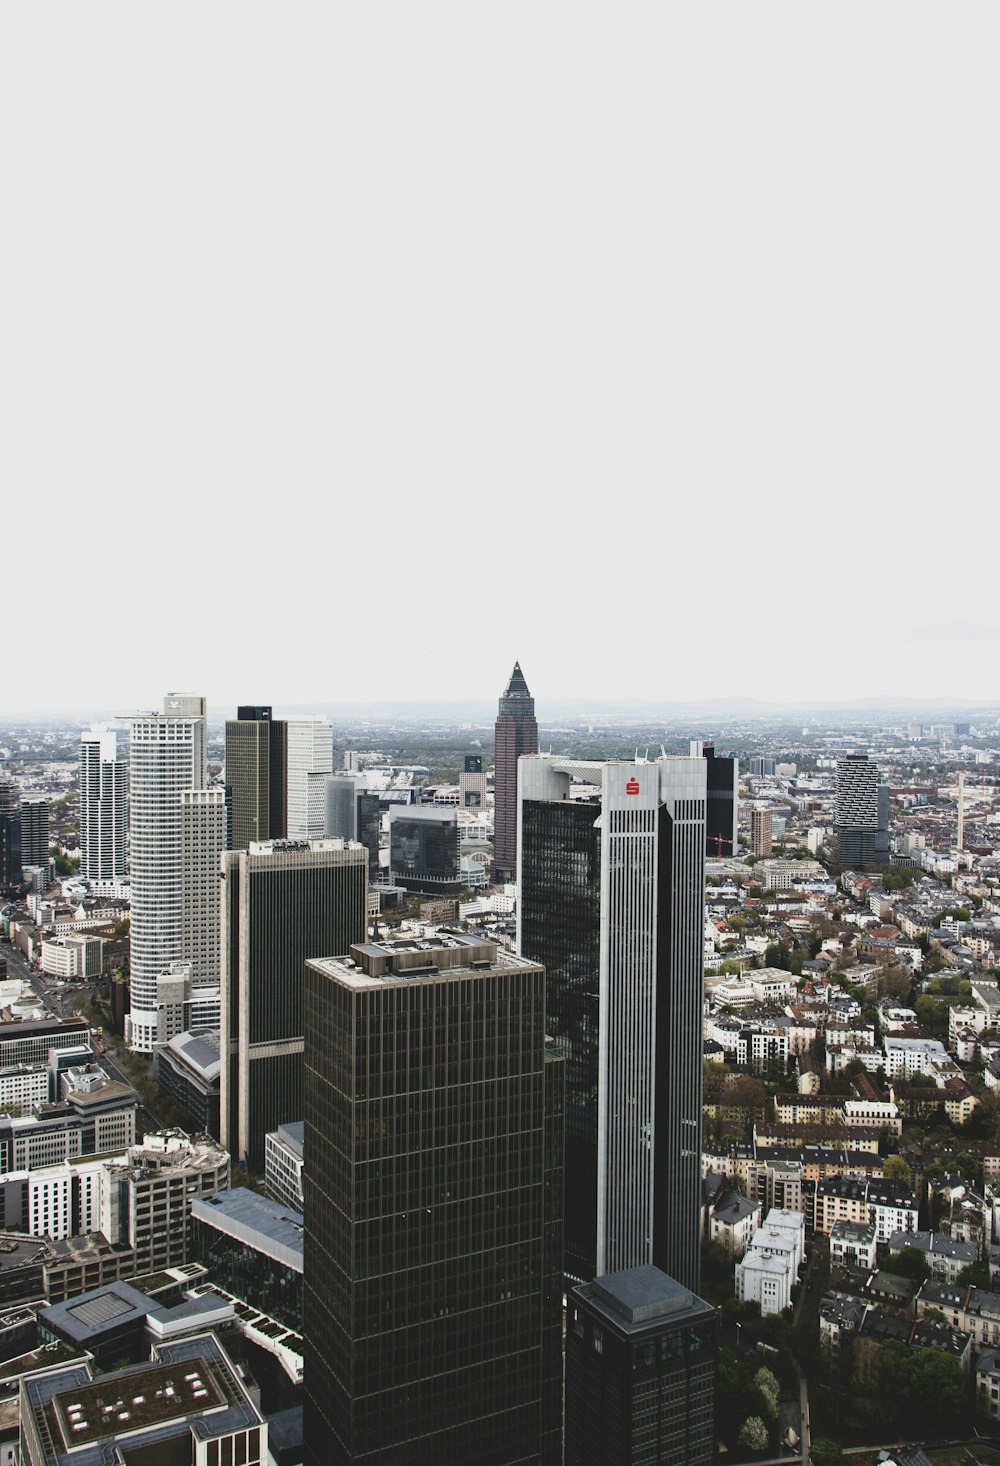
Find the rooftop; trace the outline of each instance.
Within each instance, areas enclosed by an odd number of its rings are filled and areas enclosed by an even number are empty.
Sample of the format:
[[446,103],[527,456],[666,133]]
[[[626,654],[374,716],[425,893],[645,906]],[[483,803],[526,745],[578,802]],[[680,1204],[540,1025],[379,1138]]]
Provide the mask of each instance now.
[[363,943],[352,946],[347,955],[311,960],[307,966],[352,988],[370,988],[419,981],[439,981],[494,974],[505,969],[541,969],[535,964],[497,947],[494,943],[456,933],[442,933],[432,938]]
[[663,1322],[668,1319],[679,1322],[711,1312],[708,1305],[689,1290],[654,1266],[643,1265],[599,1277],[591,1283],[581,1285],[573,1291],[627,1331]]
[[298,1272],[302,1271],[304,1220],[300,1213],[245,1187],[239,1187],[191,1199],[191,1214],[193,1218],[249,1245]]

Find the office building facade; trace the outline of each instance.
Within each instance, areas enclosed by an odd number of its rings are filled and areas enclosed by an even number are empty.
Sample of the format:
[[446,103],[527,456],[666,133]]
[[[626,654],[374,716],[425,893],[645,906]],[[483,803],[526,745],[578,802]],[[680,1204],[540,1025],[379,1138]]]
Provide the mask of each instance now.
[[[653,1263],[687,1286],[695,1286],[699,1269],[703,952],[702,940],[706,783],[704,758],[664,758],[651,763],[566,761],[537,755],[520,760],[518,951],[546,966],[548,1030],[566,1054],[566,1273],[569,1285],[624,1268]],[[574,787],[597,792],[574,798]]]
[[715,1310],[654,1266],[621,1271],[575,1288],[568,1299],[566,1349],[566,1466],[710,1466],[715,1459],[715,1379],[718,1323]]
[[130,784],[131,929],[130,936],[131,1006],[126,1021],[126,1043],[136,1052],[152,1052],[159,1041],[157,980],[176,962],[182,960],[183,940],[184,872],[182,829],[182,794],[206,788],[206,703],[200,696],[168,694],[161,714],[136,715],[128,719],[130,730]]
[[544,973],[541,967],[471,938],[454,937],[418,945],[401,942],[357,945],[345,956],[306,964],[305,1238],[305,1460],[313,1466],[396,1461],[412,1466],[505,1466],[510,1463],[556,1466],[561,1460],[561,1060],[546,1055]]
[[21,859],[22,867],[47,867],[49,859],[49,835],[50,803],[49,799],[26,799],[21,802],[20,809],[21,831]]
[[494,876],[500,880],[515,880],[517,873],[518,849],[518,758],[538,752],[538,726],[535,714],[534,703],[519,664],[515,663],[509,682],[499,701],[499,709],[495,727],[494,820]]
[[0,890],[12,890],[20,886],[22,878],[21,840],[21,823],[15,786],[9,778],[0,776]]
[[125,761],[118,758],[116,733],[106,726],[95,726],[81,732],[79,757],[80,843],[80,876],[97,886],[106,885],[113,888],[125,878],[127,871],[128,799],[128,767]]
[[247,705],[238,707],[236,720],[227,720],[225,727],[225,782],[229,813],[228,848],[245,849],[253,842],[285,838],[287,833],[287,723],[272,718],[272,710],[269,706]]
[[460,807],[479,813],[485,811],[487,806],[487,775],[483,767],[483,758],[481,754],[464,756],[464,766],[459,776],[459,801]]
[[304,1035],[303,986],[306,959],[347,950],[353,942],[363,940],[366,931],[367,855],[361,845],[334,839],[252,845],[248,851],[227,851],[223,859],[222,960],[221,1130],[223,1143],[233,1156],[259,1175],[264,1169],[265,1136],[282,1123],[302,1119],[302,1072]]
[[332,771],[332,724],[321,716],[287,720],[287,835],[290,840],[305,840],[323,837],[325,826],[325,779]]
[[690,749],[691,755],[704,757],[706,761],[706,854],[709,858],[724,859],[736,854],[738,847],[738,798],[739,776],[738,761],[734,755],[717,755],[713,745],[692,740]]
[[449,806],[411,806],[392,807],[389,818],[389,861],[392,882],[405,889],[430,895],[454,896],[462,890],[461,839],[456,808]]
[[883,779],[882,770],[866,755],[849,755],[837,761],[836,809],[836,824],[837,862],[843,869],[872,869],[889,863],[889,789]]
[[364,776],[350,772],[340,772],[325,777],[325,836],[359,841],[367,850],[370,882],[374,883],[378,875],[381,822],[382,813],[378,792],[369,791]]

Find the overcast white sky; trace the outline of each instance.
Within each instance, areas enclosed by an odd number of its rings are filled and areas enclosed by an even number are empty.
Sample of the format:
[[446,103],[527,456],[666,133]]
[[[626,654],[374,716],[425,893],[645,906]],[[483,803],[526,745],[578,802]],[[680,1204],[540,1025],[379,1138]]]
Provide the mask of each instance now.
[[194,687],[218,704],[496,697],[518,656],[537,699],[755,697],[787,702],[889,694],[994,699],[1000,639],[996,539],[1000,469],[1000,247],[998,178],[1000,6],[989,3],[685,4],[132,4],[7,5],[0,16],[2,497],[0,576],[7,667],[0,709],[151,706],[167,688]]

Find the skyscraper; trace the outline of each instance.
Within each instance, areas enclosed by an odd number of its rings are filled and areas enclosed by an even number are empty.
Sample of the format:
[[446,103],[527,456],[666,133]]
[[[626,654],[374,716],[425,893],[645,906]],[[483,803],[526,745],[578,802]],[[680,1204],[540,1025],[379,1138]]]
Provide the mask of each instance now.
[[706,853],[708,857],[720,859],[734,856],[737,850],[738,828],[738,760],[733,755],[717,755],[713,745],[692,739],[690,747],[691,757],[703,756],[706,761],[707,786],[706,823]]
[[9,778],[0,777],[0,889],[10,889],[20,885],[22,878],[21,840],[21,823],[15,786]]
[[349,955],[306,964],[305,1240],[305,1460],[311,1466],[398,1462],[407,1466],[557,1466],[561,1459],[561,1184],[562,1062],[546,1054],[544,970],[472,937],[452,936],[421,943],[389,942],[352,946]]
[[180,960],[190,965],[191,989],[218,988],[220,981],[220,859],[225,846],[226,822],[226,798],[222,787],[184,791],[181,795],[181,855],[183,871]]
[[773,824],[772,809],[765,807],[756,807],[751,810],[751,853],[756,858],[767,858],[771,856],[773,851]]
[[130,938],[131,1010],[126,1020],[126,1042],[134,1051],[151,1053],[158,1041],[157,982],[183,954],[184,871],[182,833],[182,794],[205,787],[206,703],[201,696],[167,694],[162,712],[130,716],[130,763],[131,933]]
[[877,765],[864,754],[851,754],[837,761],[836,821],[837,861],[842,868],[859,869],[874,868],[889,862],[889,790]]
[[718,1321],[714,1309],[653,1266],[621,1271],[575,1288],[568,1299],[566,1349],[566,1466],[710,1466],[715,1458],[714,1403]]
[[368,852],[369,880],[372,884],[378,876],[381,821],[381,811],[378,793],[368,791],[365,776],[350,772],[341,772],[325,776],[325,792],[326,808],[324,832],[326,836],[360,841]]
[[287,720],[287,834],[290,841],[322,838],[325,826],[325,779],[332,771],[332,727],[328,720],[317,716]]
[[483,755],[465,755],[463,769],[459,776],[460,806],[478,812],[485,812],[487,804],[487,776],[483,768]]
[[50,801],[46,798],[23,799],[20,806],[21,834],[21,862],[24,867],[42,867],[48,864],[49,857],[49,833]]
[[389,863],[393,882],[407,890],[444,896],[458,895],[462,888],[461,841],[457,808],[453,806],[395,806],[389,814]]
[[223,1145],[255,1172],[263,1174],[266,1134],[283,1123],[302,1119],[302,1059],[304,1039],[303,988],[305,959],[346,950],[366,934],[367,853],[362,846],[332,839],[309,842],[275,842],[251,845],[248,851],[226,851],[222,861],[226,882],[222,905],[222,965],[221,1126]]
[[79,774],[81,876],[92,883],[113,885],[123,880],[127,872],[128,768],[126,762],[118,758],[116,733],[104,724],[81,732]]
[[698,1280],[702,1079],[703,907],[706,782],[705,759],[677,757],[646,763],[571,761],[538,756],[520,760],[518,951],[546,966],[548,1030],[566,1051],[566,1274],[570,1284],[651,1262],[689,1288]]
[[519,665],[516,661],[506,689],[499,701],[499,709],[495,729],[494,819],[494,874],[501,880],[516,880],[518,859],[518,760],[520,756],[538,753],[538,727],[532,698]]
[[225,776],[229,810],[229,847],[244,850],[251,842],[285,838],[287,831],[287,723],[273,719],[270,706],[238,706],[236,720],[227,720],[225,727]]

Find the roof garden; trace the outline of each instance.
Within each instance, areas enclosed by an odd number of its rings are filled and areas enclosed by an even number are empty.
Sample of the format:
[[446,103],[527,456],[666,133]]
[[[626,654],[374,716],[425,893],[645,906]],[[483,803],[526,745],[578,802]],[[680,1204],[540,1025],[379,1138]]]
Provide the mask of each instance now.
[[50,1407],[54,1423],[66,1449],[94,1442],[103,1438],[166,1424],[180,1417],[199,1413],[228,1403],[208,1361],[196,1359],[152,1366],[137,1371],[102,1377],[87,1385],[71,1387],[54,1395]]

